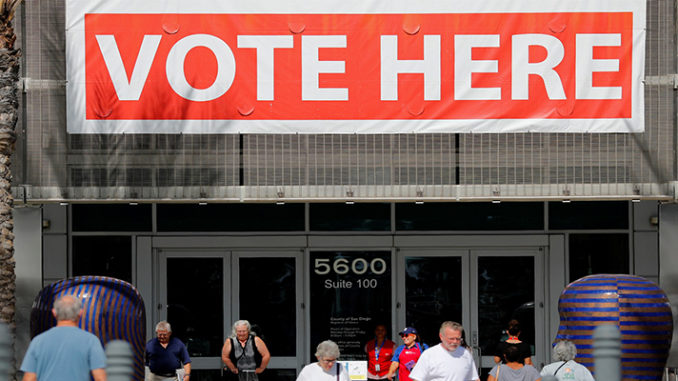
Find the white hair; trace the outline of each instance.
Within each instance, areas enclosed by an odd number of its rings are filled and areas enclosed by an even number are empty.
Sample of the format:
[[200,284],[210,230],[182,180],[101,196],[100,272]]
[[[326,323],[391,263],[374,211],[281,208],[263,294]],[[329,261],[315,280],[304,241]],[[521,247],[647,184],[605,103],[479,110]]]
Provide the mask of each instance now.
[[172,332],[171,325],[166,321],[161,321],[157,323],[155,328],[156,332],[160,330],[164,330],[170,333]]
[[439,332],[441,335],[445,334],[445,329],[450,329],[454,331],[463,332],[463,326],[460,324],[456,322],[452,321],[446,321],[441,324],[441,326]]
[[237,327],[242,326],[246,326],[249,333],[256,336],[256,332],[251,331],[251,325],[248,320],[239,320],[235,322],[234,321],[232,328],[232,332],[230,337],[235,338],[236,336],[236,331]]
[[77,321],[82,307],[82,303],[79,297],[72,295],[63,295],[56,300],[53,305],[56,317],[58,321]]
[[553,357],[555,361],[568,361],[572,360],[576,357],[577,351],[576,346],[573,342],[566,340],[562,340],[557,343],[553,348]]
[[340,355],[340,351],[338,345],[334,342],[330,340],[327,340],[322,342],[317,346],[317,350],[315,355],[318,359],[323,358],[333,358],[337,359]]

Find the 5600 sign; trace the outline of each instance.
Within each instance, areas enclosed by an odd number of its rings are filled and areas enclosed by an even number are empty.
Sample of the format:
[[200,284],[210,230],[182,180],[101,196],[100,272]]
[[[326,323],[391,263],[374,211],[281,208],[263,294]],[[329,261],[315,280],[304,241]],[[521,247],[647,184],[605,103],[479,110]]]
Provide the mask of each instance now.
[[356,275],[363,275],[369,270],[371,274],[378,275],[384,274],[388,268],[385,260],[381,258],[375,258],[370,261],[363,258],[356,258],[351,261],[346,258],[337,258],[333,261],[328,258],[315,258],[314,272],[319,275],[326,275],[333,271],[335,274],[342,275],[348,274],[350,272]]
[[374,321],[391,321],[392,269],[393,252],[389,250],[320,250],[309,252],[309,259],[306,265],[306,271],[309,278],[310,300],[311,342],[318,342],[328,339],[335,341],[342,349],[342,358],[353,360],[364,360],[364,343],[373,337]]

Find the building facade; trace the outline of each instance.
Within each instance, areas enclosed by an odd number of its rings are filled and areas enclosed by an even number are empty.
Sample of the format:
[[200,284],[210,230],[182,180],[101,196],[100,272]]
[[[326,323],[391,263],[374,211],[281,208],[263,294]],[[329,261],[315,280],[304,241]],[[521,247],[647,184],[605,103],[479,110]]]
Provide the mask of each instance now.
[[[16,226],[18,357],[28,341],[28,315],[33,297],[42,286],[75,275],[108,275],[135,284],[145,299],[149,336],[157,320],[168,319],[190,350],[196,379],[216,380],[221,369],[220,350],[234,320],[247,319],[255,325],[273,353],[266,379],[291,380],[312,357],[316,343],[329,337],[340,343],[344,357],[358,359],[375,323],[384,322],[393,337],[405,325],[414,325],[428,344],[436,344],[438,324],[445,320],[459,320],[466,328],[466,338],[484,372],[491,368],[493,348],[510,318],[522,320],[524,338],[532,344],[536,366],[550,362],[550,345],[559,327],[557,299],[566,284],[590,273],[628,273],[643,276],[660,284],[676,304],[677,287],[670,280],[676,273],[678,212],[675,207],[677,176],[676,36],[675,4],[666,0],[647,1],[645,15],[644,132],[542,132],[302,133],[70,133],[67,127],[67,1],[24,2],[15,21],[23,53],[21,118],[13,165]],[[672,354],[668,366],[678,367],[678,357]]]

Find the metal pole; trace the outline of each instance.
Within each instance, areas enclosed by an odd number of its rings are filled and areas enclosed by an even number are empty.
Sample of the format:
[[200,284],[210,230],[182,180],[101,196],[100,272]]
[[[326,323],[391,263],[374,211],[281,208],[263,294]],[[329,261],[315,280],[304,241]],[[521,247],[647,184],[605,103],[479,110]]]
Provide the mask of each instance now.
[[107,343],[105,351],[107,359],[106,375],[108,381],[130,381],[133,374],[133,363],[134,361],[131,348],[128,342],[121,340],[114,340]]
[[599,325],[594,332],[593,350],[595,370],[595,379],[598,381],[621,381],[621,333],[616,325]]
[[6,324],[0,322],[0,381],[10,381],[10,374],[11,366],[13,359],[12,340],[9,328]]

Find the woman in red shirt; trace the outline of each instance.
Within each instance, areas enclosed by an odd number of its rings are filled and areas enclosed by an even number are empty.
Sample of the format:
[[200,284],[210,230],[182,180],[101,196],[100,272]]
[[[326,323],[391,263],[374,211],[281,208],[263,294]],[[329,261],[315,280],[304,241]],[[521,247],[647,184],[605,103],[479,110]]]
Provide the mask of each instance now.
[[368,357],[368,373],[367,378],[377,380],[382,379],[386,379],[391,363],[391,359],[393,355],[395,346],[394,342],[386,338],[387,332],[387,327],[383,324],[377,324],[374,330],[375,339],[368,341],[365,345],[365,351]]
[[428,349],[428,346],[424,343],[420,343],[417,330],[411,327],[408,327],[399,333],[403,341],[403,344],[396,348],[392,358],[391,367],[387,376],[388,380],[392,380],[397,369],[398,372],[398,381],[411,381],[409,375],[424,350]]

